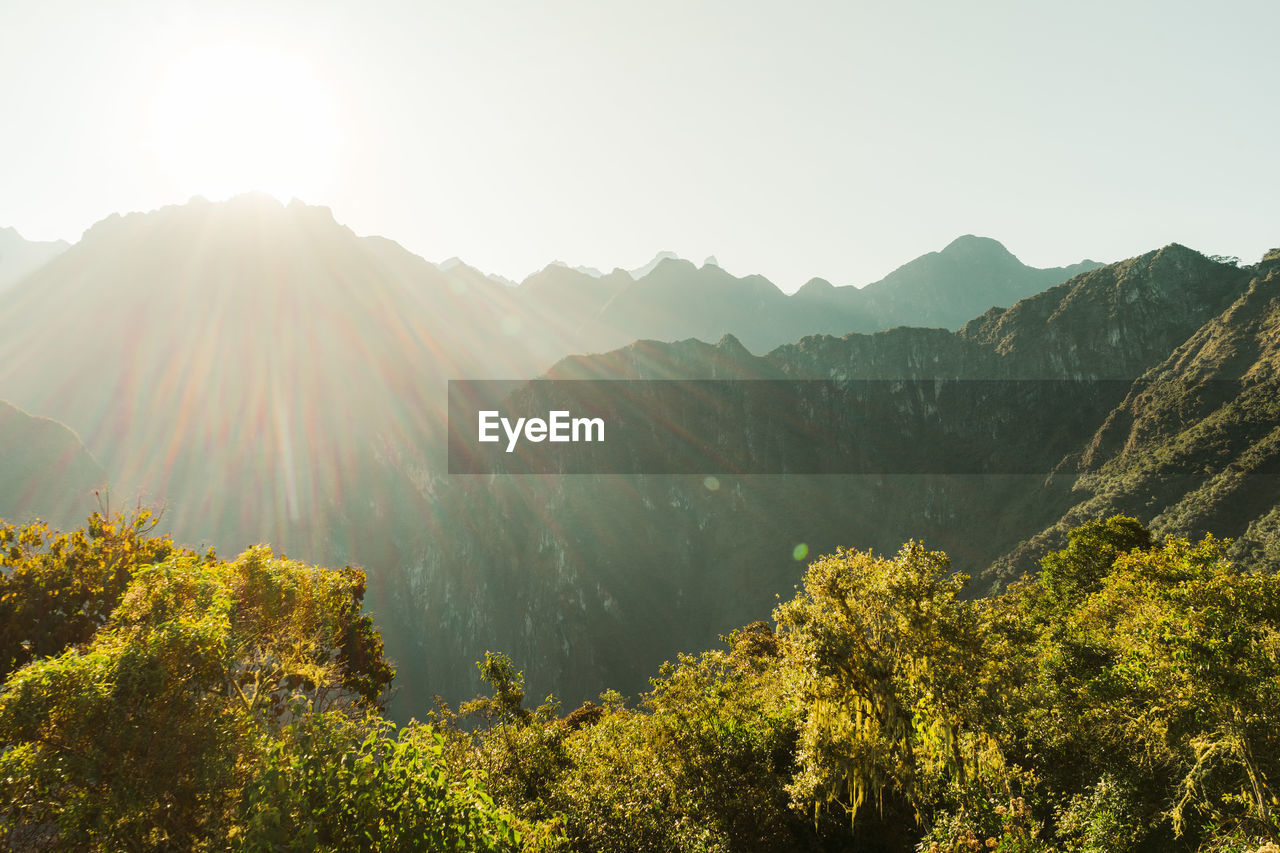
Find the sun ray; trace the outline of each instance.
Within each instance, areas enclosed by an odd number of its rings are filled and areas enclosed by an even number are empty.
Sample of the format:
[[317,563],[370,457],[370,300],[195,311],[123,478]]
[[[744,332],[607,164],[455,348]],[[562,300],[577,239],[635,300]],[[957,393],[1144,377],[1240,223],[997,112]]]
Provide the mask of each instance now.
[[305,63],[292,56],[247,44],[233,43],[208,46],[189,53],[166,74],[152,97],[147,142],[159,167],[181,193],[219,199],[248,191],[266,192],[281,200],[323,197],[336,164],[341,133],[335,103],[328,90]]

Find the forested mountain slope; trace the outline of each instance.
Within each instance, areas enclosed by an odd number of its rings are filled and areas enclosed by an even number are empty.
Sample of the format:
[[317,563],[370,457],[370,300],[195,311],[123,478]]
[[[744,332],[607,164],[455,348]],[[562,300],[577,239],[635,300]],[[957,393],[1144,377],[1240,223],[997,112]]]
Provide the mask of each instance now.
[[[439,534],[424,544],[421,565],[410,567],[397,600],[400,628],[392,633],[412,643],[401,658],[423,662],[423,677],[406,679],[409,704],[426,700],[408,695],[414,683],[451,688],[472,678],[468,665],[488,648],[501,648],[548,682],[534,685],[573,698],[591,694],[603,683],[636,691],[655,665],[681,648],[701,647],[762,611],[797,582],[805,555],[832,552],[838,545],[888,550],[913,537],[949,551],[958,567],[977,575],[1013,551],[1030,559],[1052,541],[1023,542],[1056,523],[1088,494],[1094,480],[1076,482],[1074,462],[1117,415],[1133,383],[1210,328],[1239,326],[1244,315],[1232,306],[1262,285],[1271,261],[1246,270],[1213,261],[1175,244],[1086,274],[974,321],[960,331],[901,328],[870,335],[812,336],[757,358],[730,336],[717,344],[641,342],[610,354],[566,359],[547,374],[556,379],[817,379],[848,383],[863,380],[996,380],[988,408],[972,407],[940,428],[986,459],[1039,454],[1040,474],[880,474],[857,476],[659,476],[649,475],[460,477],[438,495]],[[857,428],[903,438],[930,433],[932,412],[917,383],[884,384],[883,421],[868,426],[861,411],[821,427],[834,433]],[[1245,525],[1271,510],[1264,496],[1261,503],[1246,501],[1235,509]],[[1045,390],[1062,381],[1082,383],[1080,396],[1059,397]]]

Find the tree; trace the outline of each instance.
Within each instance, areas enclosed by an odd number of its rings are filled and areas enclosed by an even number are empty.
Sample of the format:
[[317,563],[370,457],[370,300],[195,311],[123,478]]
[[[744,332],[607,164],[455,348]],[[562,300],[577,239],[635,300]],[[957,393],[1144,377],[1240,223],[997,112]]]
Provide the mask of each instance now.
[[991,728],[1011,761],[1039,774],[1046,803],[1042,815],[1062,842],[1081,850],[1153,849],[1202,843],[1254,849],[1266,838],[1277,840],[1275,780],[1280,774],[1280,576],[1243,570],[1227,560],[1228,544],[1208,536],[1198,544],[1174,537],[1157,543],[1136,520],[1119,516],[1084,524],[1071,533],[1068,547],[1045,557],[1039,578],[1016,585],[985,607],[1009,698]]
[[1280,576],[1241,571],[1227,559],[1227,543],[1208,537],[1195,545],[1184,539],[1170,539],[1150,551],[1133,551],[1118,558],[1102,586],[1068,617],[1068,627],[1101,651],[1102,664],[1079,684],[1087,705],[1084,718],[1088,737],[1150,769],[1148,779],[1162,785],[1164,816],[1179,835],[1206,818],[1221,829],[1238,828],[1280,841],[1280,823],[1275,812],[1280,774]]
[[961,785],[982,759],[987,743],[971,724],[978,699],[970,673],[982,670],[984,653],[974,606],[958,597],[969,579],[951,572],[947,556],[911,542],[892,559],[843,549],[810,564],[797,598],[778,607],[774,614],[804,674],[802,701],[805,711],[799,750],[800,770],[791,788],[798,802],[817,808],[836,803],[854,817],[868,796],[882,804],[886,791],[905,800],[922,820],[929,810],[928,789],[939,776],[950,775]]
[[1134,518],[1117,515],[1104,520],[1090,520],[1068,533],[1068,547],[1046,555],[1041,563],[1041,585],[1046,593],[1048,606],[1054,610],[1071,607],[1098,589],[1120,555],[1136,549],[1146,549],[1152,547],[1151,533]]
[[548,805],[564,817],[565,833],[578,851],[742,853],[753,851],[809,851],[820,849],[820,834],[809,817],[790,808],[787,785],[794,769],[799,720],[794,675],[771,628],[758,622],[725,638],[730,648],[683,656],[663,666],[637,709],[625,708],[617,695],[603,697],[589,723],[575,727],[564,736],[565,768],[549,788]]
[[160,562],[179,551],[167,537],[151,537],[159,518],[143,508],[129,515],[114,517],[94,512],[85,528],[66,534],[57,533],[38,521],[20,528],[0,522],[0,679],[36,658],[57,655],[69,647],[88,642],[112,614],[137,568]]
[[[395,673],[382,657],[381,639],[359,607],[364,575],[356,570],[330,571],[276,558],[261,546],[230,562],[173,550],[159,563],[88,561],[90,568],[113,567],[108,576],[130,575],[118,605],[86,642],[35,660],[11,674],[0,691],[0,802],[11,804],[0,815],[0,832],[38,825],[55,825],[63,845],[95,849],[194,848],[226,836],[233,805],[263,750],[302,709],[373,707]],[[76,579],[83,555],[126,550],[118,534],[89,532],[55,540],[39,554],[30,535],[30,576]],[[83,588],[73,584],[28,586],[36,590]],[[55,626],[82,624],[63,617]]]

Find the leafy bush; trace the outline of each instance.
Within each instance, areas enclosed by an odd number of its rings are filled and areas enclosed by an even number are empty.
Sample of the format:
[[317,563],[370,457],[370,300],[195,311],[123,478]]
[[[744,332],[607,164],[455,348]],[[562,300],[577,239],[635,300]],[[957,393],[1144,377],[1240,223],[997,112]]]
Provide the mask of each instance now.
[[412,725],[395,733],[392,723],[373,715],[358,720],[340,712],[310,713],[304,709],[267,748],[243,797],[241,819],[232,834],[236,849],[247,851],[384,851],[388,853],[430,851],[515,850],[519,840],[516,832],[486,794],[466,775],[451,775],[444,762],[444,738],[426,726]]
[[775,609],[778,631],[758,622],[725,638],[726,646],[665,664],[634,708],[611,691],[562,718],[555,698],[526,708],[524,676],[505,655],[489,653],[478,666],[492,693],[399,730],[378,715],[392,672],[370,618],[361,612],[364,576],[356,570],[327,571],[277,558],[261,547],[228,562],[146,538],[148,519],[110,523],[95,515],[88,530],[60,537],[39,526],[0,529],[6,572],[2,579],[0,646],[12,668],[0,692],[0,842],[40,849],[459,850],[723,852],[873,849],[933,851],[1266,851],[1280,840],[1280,576],[1234,566],[1225,541],[1156,540],[1134,519],[1119,517],[1084,524],[1032,577],[985,601],[968,600],[945,555],[910,542],[894,557],[842,550],[812,562],[794,598]]
[[[75,850],[276,848],[501,850],[514,846],[516,837],[488,799],[467,777],[444,774],[440,742],[427,729],[411,728],[397,735],[375,713],[395,672],[382,655],[382,640],[361,608],[365,576],[355,569],[327,570],[277,558],[265,547],[252,548],[231,562],[172,547],[167,540],[146,540],[148,517],[139,514],[132,522],[91,517],[88,530],[57,536],[38,524],[19,530],[0,528],[9,573],[2,577],[8,662],[18,665],[0,688],[0,843]],[[11,640],[28,631],[33,641],[17,644],[30,659],[24,663]]]

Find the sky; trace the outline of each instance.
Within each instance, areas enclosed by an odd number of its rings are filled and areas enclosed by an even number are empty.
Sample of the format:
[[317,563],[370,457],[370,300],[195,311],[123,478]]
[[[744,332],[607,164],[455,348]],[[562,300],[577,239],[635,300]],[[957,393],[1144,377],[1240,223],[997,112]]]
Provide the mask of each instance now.
[[554,260],[604,269],[639,267],[661,249],[698,261],[710,255],[735,275],[761,273],[789,292],[813,277],[861,286],[965,233],[994,237],[1034,267],[1118,260],[1173,242],[1251,262],[1280,243],[1280,50],[1280,3],[1269,2],[915,2],[698,0],[490,2],[84,2],[4,0],[0,16],[0,222],[31,239],[75,239],[106,215],[255,190],[326,206],[357,233],[382,235],[435,262],[454,256],[517,281]]

